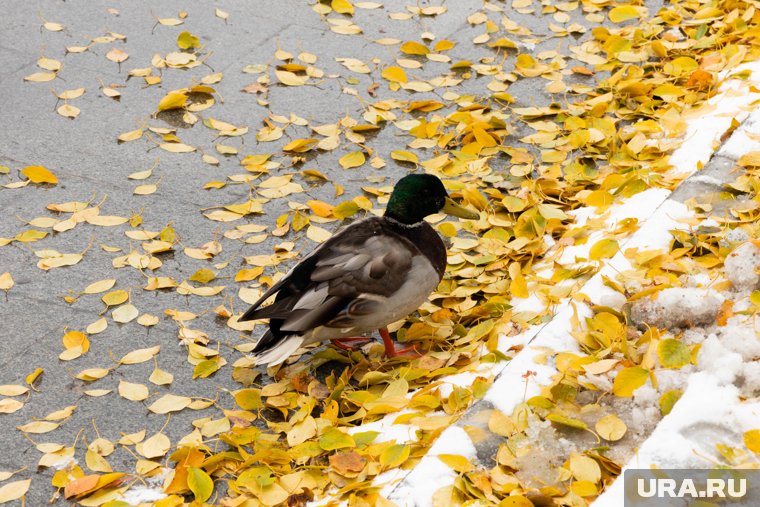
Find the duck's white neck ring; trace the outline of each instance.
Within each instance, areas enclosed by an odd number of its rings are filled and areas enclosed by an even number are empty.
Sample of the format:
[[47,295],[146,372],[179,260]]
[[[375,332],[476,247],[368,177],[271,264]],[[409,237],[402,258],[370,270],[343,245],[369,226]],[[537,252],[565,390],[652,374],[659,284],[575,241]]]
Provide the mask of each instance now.
[[389,221],[403,228],[410,229],[412,229],[420,226],[424,224],[426,223],[424,221],[418,222],[414,224],[408,224],[400,221],[388,216],[383,217]]

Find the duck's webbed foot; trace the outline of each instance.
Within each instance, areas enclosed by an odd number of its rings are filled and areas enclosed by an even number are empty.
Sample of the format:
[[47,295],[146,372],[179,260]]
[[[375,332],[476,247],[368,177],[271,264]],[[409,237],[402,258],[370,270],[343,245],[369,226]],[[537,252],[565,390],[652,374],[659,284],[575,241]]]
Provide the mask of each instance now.
[[415,358],[424,354],[416,349],[414,345],[398,349],[396,349],[395,345],[386,327],[379,329],[385,348],[385,356],[390,358],[399,357],[410,357]]

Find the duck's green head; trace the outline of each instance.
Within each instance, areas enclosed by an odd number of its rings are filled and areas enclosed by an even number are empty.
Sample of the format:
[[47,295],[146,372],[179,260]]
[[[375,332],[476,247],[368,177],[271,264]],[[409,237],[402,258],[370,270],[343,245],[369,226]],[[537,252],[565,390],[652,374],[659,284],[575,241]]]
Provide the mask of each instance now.
[[455,203],[448,195],[440,179],[433,175],[427,174],[412,174],[404,177],[398,181],[393,190],[385,212],[385,216],[406,224],[415,224],[420,222],[427,216],[440,212],[468,219],[477,219],[480,215]]

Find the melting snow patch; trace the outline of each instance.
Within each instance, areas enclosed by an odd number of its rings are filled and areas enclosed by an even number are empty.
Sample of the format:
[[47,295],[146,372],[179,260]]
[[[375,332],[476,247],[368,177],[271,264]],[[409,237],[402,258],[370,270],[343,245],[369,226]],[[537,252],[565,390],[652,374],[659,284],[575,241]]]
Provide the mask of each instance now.
[[737,290],[752,290],[760,286],[760,275],[757,270],[760,269],[760,248],[751,242],[747,242],[738,246],[726,257],[724,264],[724,269],[727,277]]
[[635,324],[641,327],[653,326],[669,329],[688,327],[714,322],[724,298],[718,292],[708,289],[667,288],[655,294],[656,299],[650,299],[646,298],[635,301],[631,307],[630,317]]

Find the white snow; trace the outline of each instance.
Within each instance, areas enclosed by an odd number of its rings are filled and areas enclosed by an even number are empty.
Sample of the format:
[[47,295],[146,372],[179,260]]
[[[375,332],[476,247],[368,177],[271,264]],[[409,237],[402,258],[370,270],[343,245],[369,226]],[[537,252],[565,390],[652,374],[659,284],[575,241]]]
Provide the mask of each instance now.
[[413,442],[417,440],[416,427],[405,424],[394,424],[393,421],[401,415],[412,412],[409,410],[404,410],[399,412],[389,414],[380,420],[349,428],[348,433],[351,434],[368,431],[376,431],[380,434],[375,438],[374,443],[380,443],[393,440],[399,443]]
[[[670,156],[670,163],[674,166],[676,173],[683,173],[687,175],[695,171],[700,166],[706,164],[714,152],[721,137],[729,128],[733,119],[742,121],[747,117],[756,97],[749,90],[749,85],[753,80],[757,81],[760,70],[760,60],[742,65],[730,71],[732,73],[747,70],[753,74],[753,79],[745,80],[733,80],[723,81],[720,87],[720,92],[710,99],[705,107],[694,110],[690,116],[686,118],[688,125],[684,143]],[[729,145],[721,154],[737,153],[740,148]],[[725,71],[720,74],[719,79],[725,79],[730,72]]]
[[751,290],[760,287],[760,259],[760,248],[751,242],[747,242],[740,245],[731,252],[726,258],[724,264],[724,269],[727,277],[736,289],[741,290]]
[[697,182],[715,186],[722,187],[723,183],[720,179],[708,175],[696,174],[698,175],[691,176],[690,179],[691,182]]
[[167,496],[163,491],[161,485],[155,486],[134,485],[121,496],[120,500],[132,505],[139,505],[145,503],[155,502]]
[[451,426],[442,433],[419,464],[405,478],[400,486],[388,485],[381,493],[390,500],[395,502],[400,506],[417,507],[431,504],[433,495],[437,489],[452,482],[458,474],[437,457],[442,454],[452,454],[461,455],[469,459],[475,458],[476,450],[470,438],[462,428],[455,426]]
[[743,124],[740,126],[726,143],[721,148],[719,152],[720,155],[737,159],[749,151],[755,151],[760,150],[760,110],[754,110]]
[[131,505],[139,505],[145,503],[150,503],[155,502],[167,496],[163,491],[163,485],[168,475],[172,470],[168,468],[162,468],[160,473],[146,479],[144,484],[135,484],[130,489],[123,493],[119,499]]
[[[506,414],[511,414],[516,406],[526,399],[540,394],[540,386],[549,383],[552,377],[557,371],[555,365],[550,362],[543,364],[534,362],[535,356],[546,353],[546,349],[556,351],[577,350],[577,342],[570,336],[573,307],[567,302],[559,312],[537,335],[525,348],[512,359],[488,391],[484,399]],[[592,314],[585,306],[579,305],[578,310],[580,320]],[[527,381],[527,391],[525,387],[526,380],[522,376],[529,372],[535,373]]]

